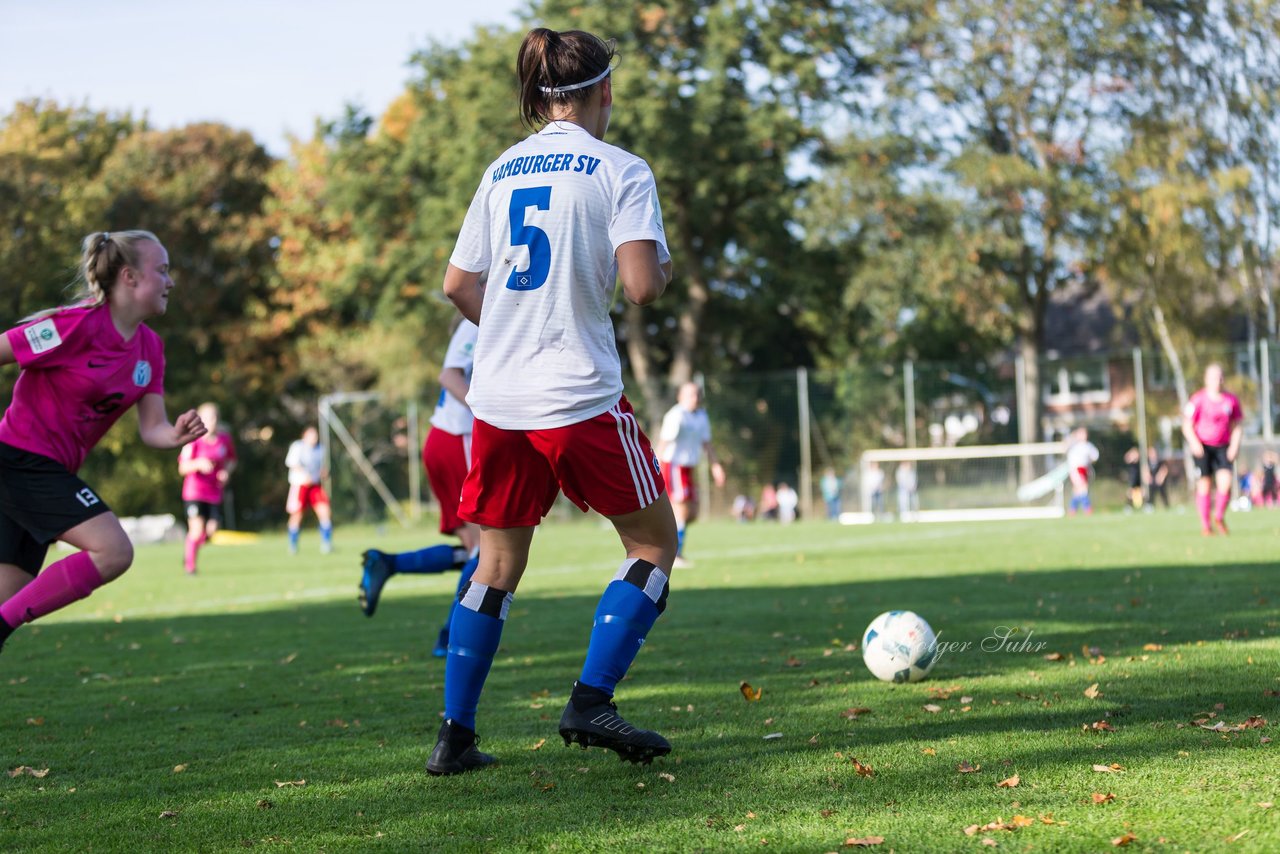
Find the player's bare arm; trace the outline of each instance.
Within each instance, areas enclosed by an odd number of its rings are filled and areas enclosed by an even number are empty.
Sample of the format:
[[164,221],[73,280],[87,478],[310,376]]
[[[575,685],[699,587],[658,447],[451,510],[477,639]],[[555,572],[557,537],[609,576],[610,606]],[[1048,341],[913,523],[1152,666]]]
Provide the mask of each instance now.
[[1182,421],[1182,432],[1188,447],[1194,456],[1199,457],[1204,455],[1204,449],[1203,445],[1195,434],[1192,422],[1189,417],[1184,417]]
[[13,352],[12,347],[7,335],[0,335],[0,365],[5,365],[15,363],[16,359]]
[[484,291],[482,273],[466,271],[449,263],[444,278],[443,291],[459,310],[465,318],[478,325],[480,320]]
[[461,368],[449,367],[442,370],[439,376],[439,384],[452,396],[465,405],[465,399],[470,387],[465,373]]
[[616,257],[624,294],[633,303],[641,306],[651,304],[662,295],[671,279],[671,262],[660,263],[658,259],[657,242],[650,240],[638,240],[624,243],[617,248]]
[[140,399],[137,405],[139,425],[139,433],[144,443],[150,447],[160,449],[172,449],[181,447],[206,434],[206,427],[194,408],[179,415],[171,424],[165,410],[164,398],[157,394],[147,394]]

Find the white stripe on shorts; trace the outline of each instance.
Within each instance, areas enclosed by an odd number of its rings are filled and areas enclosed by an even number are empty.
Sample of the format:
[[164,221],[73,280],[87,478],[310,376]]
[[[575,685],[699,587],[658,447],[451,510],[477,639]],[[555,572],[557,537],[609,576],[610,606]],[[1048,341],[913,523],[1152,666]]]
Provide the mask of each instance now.
[[657,488],[648,464],[644,459],[638,439],[638,425],[633,415],[624,412],[616,405],[608,411],[616,420],[620,439],[632,476],[640,506],[646,507],[657,499]]

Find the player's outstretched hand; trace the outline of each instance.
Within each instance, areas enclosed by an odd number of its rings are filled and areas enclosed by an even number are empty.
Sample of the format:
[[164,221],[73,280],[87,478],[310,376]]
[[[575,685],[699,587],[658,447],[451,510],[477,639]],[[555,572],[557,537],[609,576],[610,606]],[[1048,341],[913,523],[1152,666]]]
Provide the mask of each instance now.
[[191,409],[183,413],[176,418],[173,425],[174,430],[175,446],[185,445],[201,437],[207,433],[207,428],[195,410]]
[[726,479],[725,471],[722,465],[718,462],[711,465],[711,472],[716,486],[721,488],[724,486]]

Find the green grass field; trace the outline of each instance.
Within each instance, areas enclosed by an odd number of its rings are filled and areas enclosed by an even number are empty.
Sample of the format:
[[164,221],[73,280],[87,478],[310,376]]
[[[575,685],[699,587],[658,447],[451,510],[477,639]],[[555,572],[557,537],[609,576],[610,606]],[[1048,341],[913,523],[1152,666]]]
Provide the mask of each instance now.
[[[851,840],[882,837],[873,851],[1103,851],[1130,834],[1127,851],[1280,851],[1280,722],[1279,512],[1232,514],[1232,538],[1203,540],[1190,514],[1110,515],[1048,522],[962,526],[696,525],[688,540],[697,568],[675,573],[670,604],[617,696],[623,715],[670,737],[673,754],[646,767],[621,763],[610,753],[565,748],[555,728],[583,656],[595,602],[621,557],[613,535],[592,519],[542,528],[479,711],[483,747],[501,760],[493,770],[451,778],[431,778],[422,769],[439,723],[444,665],[428,653],[457,576],[395,577],[373,620],[360,614],[354,600],[359,550],[370,544],[391,550],[437,541],[432,534],[338,529],[338,554],[320,557],[314,531],[305,532],[303,557],[289,558],[281,538],[206,550],[198,579],[182,576],[179,545],[143,547],[130,574],[76,606],[14,634],[0,658],[0,756],[8,769],[26,766],[46,775],[0,776],[0,850],[135,850],[638,851],[852,851]],[[874,681],[854,647],[870,618],[891,607],[916,609],[948,642],[973,646],[944,655],[929,680],[911,686]],[[1001,651],[980,648],[1001,627],[1017,628]],[[1243,724],[1253,715],[1267,720],[1263,727],[1211,732],[1206,726]],[[763,693],[748,703],[738,687],[744,679]]]

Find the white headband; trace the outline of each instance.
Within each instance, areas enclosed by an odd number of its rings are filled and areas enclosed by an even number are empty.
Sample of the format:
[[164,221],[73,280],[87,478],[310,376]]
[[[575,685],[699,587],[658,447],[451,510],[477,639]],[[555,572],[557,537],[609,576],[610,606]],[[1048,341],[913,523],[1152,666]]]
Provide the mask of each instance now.
[[575,84],[552,87],[539,87],[540,91],[545,94],[558,94],[583,89],[593,85],[599,82],[610,75],[612,68],[608,66],[604,71],[587,81]]

